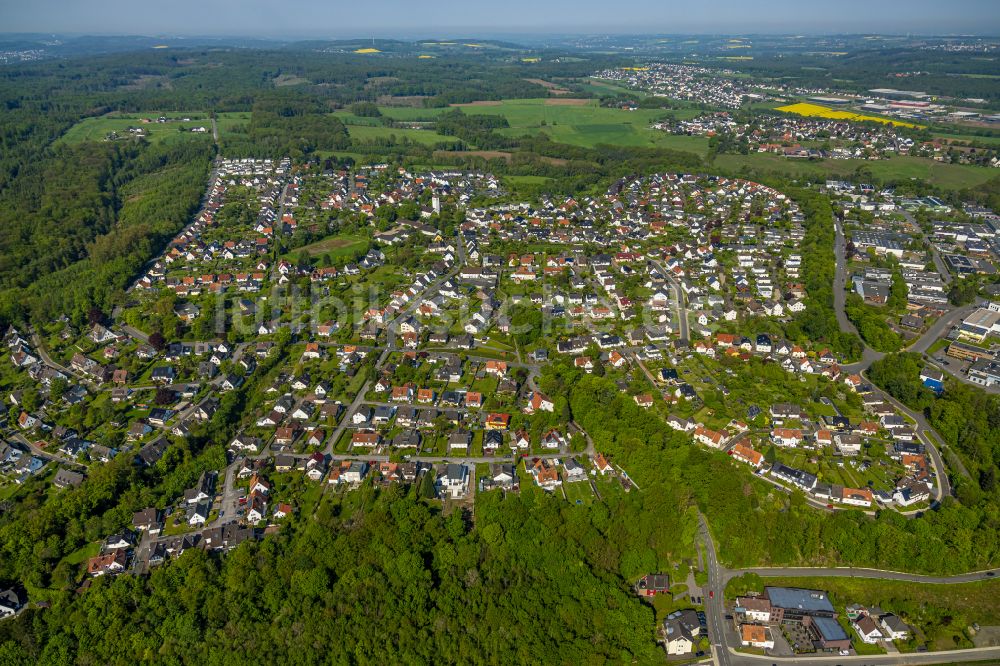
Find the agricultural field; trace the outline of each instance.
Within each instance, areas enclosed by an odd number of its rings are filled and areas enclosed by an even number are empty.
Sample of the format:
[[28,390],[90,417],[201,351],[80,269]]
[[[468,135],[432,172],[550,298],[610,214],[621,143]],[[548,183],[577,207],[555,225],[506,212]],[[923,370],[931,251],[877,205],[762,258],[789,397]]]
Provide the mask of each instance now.
[[819,105],[807,103],[798,103],[777,108],[778,111],[806,117],[817,117],[827,119],[875,122],[913,128],[921,126],[915,124],[888,118],[881,116],[861,114],[848,111],[840,111]]
[[[465,113],[500,115],[506,117],[511,127],[499,131],[510,136],[532,135],[544,132],[556,141],[589,148],[602,143],[625,146],[669,148],[691,152],[704,156],[708,153],[708,139],[704,137],[677,136],[650,129],[650,124],[668,113],[678,118],[690,118],[698,115],[698,111],[691,109],[665,111],[657,109],[642,109],[631,111],[600,107],[597,100],[568,98],[564,97],[494,101],[469,104],[460,106]],[[345,111],[334,114],[347,124],[352,137],[365,139],[394,134],[430,144],[451,139],[425,130],[370,127],[378,119],[358,118]],[[382,116],[405,122],[431,122],[448,108],[428,108],[379,106]]]
[[607,95],[612,94],[619,95],[627,95],[635,97],[644,97],[649,95],[644,91],[630,89],[624,86],[619,86],[612,82],[594,78],[587,78],[578,87],[584,91],[599,95]]
[[984,167],[943,163],[927,158],[903,156],[877,161],[855,160],[796,160],[768,154],[739,155],[735,154],[723,154],[716,157],[714,163],[718,167],[739,171],[744,168],[748,168],[785,177],[820,181],[830,178],[850,178],[859,168],[871,172],[874,177],[889,181],[901,181],[913,179],[925,180],[932,185],[948,189],[959,190],[978,186],[997,176],[995,170]]
[[[632,111],[600,107],[597,100],[587,100],[582,103],[565,104],[568,100],[529,99],[525,100],[504,100],[501,104],[475,110],[479,113],[503,115],[511,125],[501,133],[514,136],[544,132],[556,141],[589,148],[602,143],[626,146],[669,147],[707,154],[708,140],[700,137],[676,137],[651,129],[650,124],[665,115],[665,111],[654,109],[643,109]],[[676,117],[695,116],[695,111],[672,111]]]
[[[103,116],[87,118],[79,122],[68,130],[58,141],[71,144],[92,141],[104,141],[111,132],[117,132],[123,140],[129,136],[128,128],[142,128],[150,142],[173,141],[189,138],[211,137],[211,120],[208,114],[200,112],[188,113],[169,112],[129,113],[120,113],[114,112]],[[250,120],[250,112],[227,112],[217,114],[217,126],[221,138],[236,125],[248,124]],[[195,127],[205,127],[208,131],[203,134],[190,132]],[[165,123],[159,123],[155,120],[162,115],[172,120]],[[185,122],[174,119],[190,118]],[[147,119],[153,122],[142,122]]]
[[429,145],[434,145],[442,143],[449,144],[457,143],[457,139],[428,130],[416,129],[406,129],[364,125],[347,124],[347,128],[350,138],[361,141],[368,141],[387,138],[394,135],[397,139],[405,138],[417,143]]

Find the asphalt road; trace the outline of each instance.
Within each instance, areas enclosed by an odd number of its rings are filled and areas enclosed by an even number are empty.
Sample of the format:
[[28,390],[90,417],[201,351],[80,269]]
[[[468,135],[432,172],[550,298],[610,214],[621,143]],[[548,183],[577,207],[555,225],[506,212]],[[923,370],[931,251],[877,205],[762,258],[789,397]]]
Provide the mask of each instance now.
[[[934,440],[926,434],[934,431],[922,414],[913,411],[884,392],[881,392],[885,400],[916,422],[915,432],[918,438],[927,449],[937,477],[935,494],[938,501],[952,492],[947,468]],[[835,311],[838,323],[842,331],[857,334],[857,330],[847,317],[844,310],[846,295],[845,289],[846,273],[846,244],[841,223],[834,218],[836,267],[834,289]],[[949,312],[940,318],[923,335],[910,345],[909,351],[921,353],[925,351],[956,321],[964,317],[972,310],[972,305]],[[874,361],[884,358],[885,354],[871,349],[862,341],[863,353],[862,362],[842,366],[843,372],[863,374]],[[936,441],[943,441],[935,432]],[[967,476],[967,472],[963,469],[958,470]]]
[[732,659],[724,663],[728,666],[755,666],[804,664],[808,666],[917,666],[1000,659],[1000,647],[920,653],[882,655],[824,656],[779,657],[754,655],[730,652]]
[[87,467],[57,451],[55,445],[53,445],[53,450],[46,450],[40,447],[34,442],[30,440],[20,433],[15,432],[9,436],[9,439],[15,441],[29,450],[34,456],[46,461],[55,461],[76,468],[76,471],[85,471]]
[[[945,284],[950,284],[953,278],[945,263],[942,259],[936,247],[931,242],[930,249],[935,266],[938,271],[941,275]],[[919,224],[911,213],[905,210],[900,210],[901,214],[907,222],[915,227],[919,228]]]
[[652,261],[660,270],[673,287],[675,294],[675,305],[676,315],[678,319],[678,330],[681,343],[685,344],[690,340],[689,325],[683,292],[678,282],[661,261],[657,260]]
[[[841,331],[858,335],[858,331],[846,315],[845,311],[846,291],[846,243],[841,224],[836,218],[834,222],[836,236],[835,241],[835,252],[836,264],[835,277],[833,286],[835,313]],[[862,362],[842,366],[842,370],[850,374],[866,369],[875,361],[883,358],[886,354],[873,350],[862,342],[863,348]]]
[[973,305],[963,307],[953,310],[939,318],[924,334],[910,345],[906,350],[919,353],[924,353],[944,334],[953,326],[967,316],[977,308]]
[[727,645],[724,594],[726,580],[726,571],[718,563],[715,546],[704,515],[699,514],[699,533],[702,542],[708,576],[708,583],[705,587],[708,594],[704,599],[707,629],[711,642],[711,649],[714,663],[720,666],[731,666],[737,663],[736,658]]
[[845,577],[903,581],[926,584],[952,584],[972,582],[1000,577],[1000,568],[949,576],[935,576],[866,568],[838,567],[834,568],[812,567],[762,567],[745,569],[724,570],[725,581],[746,573],[754,573],[764,577]]
[[[965,582],[987,579],[986,572],[978,572],[947,577],[940,577],[858,568],[761,568],[729,571],[718,563],[714,543],[703,515],[699,514],[699,536],[702,542],[708,576],[706,589],[712,593],[705,599],[705,611],[712,652],[712,662],[720,666],[753,666],[805,664],[811,666],[912,666],[1000,659],[1000,647],[993,647],[910,654],[805,656],[785,657],[746,654],[734,651],[738,646],[735,638],[726,632],[724,591],[726,582],[734,576],[749,571],[768,577],[818,576],[833,577],[853,577],[944,584]],[[1000,577],[1000,569],[991,571]]]
[[235,486],[235,479],[237,467],[241,464],[241,458],[238,457],[233,463],[226,468],[223,484],[224,484],[219,510],[220,510],[218,524],[222,525],[238,520],[237,512],[239,508],[238,497],[239,494]]

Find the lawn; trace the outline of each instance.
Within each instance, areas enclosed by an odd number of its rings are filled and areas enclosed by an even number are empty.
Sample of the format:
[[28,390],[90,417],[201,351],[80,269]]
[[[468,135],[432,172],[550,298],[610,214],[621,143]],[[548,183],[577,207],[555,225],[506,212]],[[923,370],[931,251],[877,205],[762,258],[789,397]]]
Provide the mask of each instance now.
[[335,263],[347,259],[353,258],[356,252],[368,245],[369,240],[366,236],[359,234],[338,234],[323,239],[314,243],[291,250],[285,257],[296,256],[303,252],[312,257],[329,254]]
[[571,504],[575,505],[590,506],[593,502],[595,498],[589,482],[585,481],[571,482],[573,483],[565,482],[563,484],[567,499]]
[[63,560],[66,564],[73,565],[78,565],[83,563],[100,553],[101,546],[100,542],[92,542],[65,556]]
[[967,165],[957,165],[942,163],[926,158],[904,156],[875,161],[857,160],[794,160],[768,154],[741,155],[725,154],[716,156],[714,165],[738,172],[742,168],[747,167],[787,177],[820,180],[835,177],[850,177],[859,168],[868,169],[877,179],[902,181],[917,178],[947,189],[961,189],[978,186],[997,175],[990,168]]

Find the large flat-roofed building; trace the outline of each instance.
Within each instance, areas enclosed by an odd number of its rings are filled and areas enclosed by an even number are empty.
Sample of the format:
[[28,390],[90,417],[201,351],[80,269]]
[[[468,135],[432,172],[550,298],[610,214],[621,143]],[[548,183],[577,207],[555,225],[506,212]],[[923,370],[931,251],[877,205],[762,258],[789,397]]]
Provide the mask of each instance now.
[[837,620],[831,617],[819,616],[806,616],[801,624],[806,627],[813,639],[814,647],[820,650],[848,650],[851,646],[851,640],[844,629]]
[[987,309],[978,309],[966,317],[962,322],[959,328],[961,336],[966,337],[981,342],[988,336],[996,334],[1000,334],[1000,312]]
[[765,587],[764,594],[771,603],[771,622],[778,623],[784,622],[795,623],[802,623],[804,617],[820,617],[831,618],[835,617],[835,610],[826,592],[815,590],[796,588],[774,587]]
[[949,344],[946,354],[951,357],[974,362],[983,359],[993,360],[994,356],[989,350],[972,345],[956,341],[954,341]]
[[892,254],[898,257],[902,256],[904,249],[904,245],[900,238],[894,234],[862,231],[858,231],[853,234],[852,240],[856,248],[863,250],[869,248],[873,248],[878,255]]
[[976,264],[966,256],[948,253],[942,256],[949,269],[952,273],[965,274],[971,274],[977,271]]

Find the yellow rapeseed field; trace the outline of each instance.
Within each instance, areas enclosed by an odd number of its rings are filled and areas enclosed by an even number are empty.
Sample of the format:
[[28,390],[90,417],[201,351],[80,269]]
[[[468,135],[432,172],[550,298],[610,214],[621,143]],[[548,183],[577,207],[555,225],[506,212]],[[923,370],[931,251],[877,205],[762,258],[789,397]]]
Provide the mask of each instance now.
[[870,121],[907,127],[922,127],[915,124],[893,119],[877,116],[860,114],[848,111],[840,111],[819,105],[807,103],[798,103],[778,108],[778,111],[809,117],[818,117],[828,119],[863,121]]
[[381,51],[375,48],[369,48],[361,48],[354,50],[354,53],[361,54],[367,54],[380,53]]

